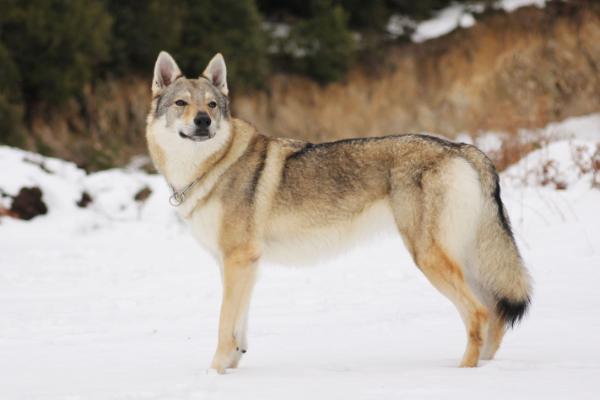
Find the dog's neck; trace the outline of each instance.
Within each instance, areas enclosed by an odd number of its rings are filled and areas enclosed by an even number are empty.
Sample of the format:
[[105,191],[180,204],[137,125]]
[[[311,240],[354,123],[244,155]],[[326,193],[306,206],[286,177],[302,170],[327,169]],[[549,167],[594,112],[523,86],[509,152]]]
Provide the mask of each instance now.
[[157,143],[153,146],[149,137],[150,150],[156,165],[174,191],[181,191],[193,182],[195,183],[186,194],[185,199],[178,207],[178,211],[184,216],[188,216],[198,201],[204,198],[213,188],[222,174],[242,155],[253,137],[258,134],[253,126],[243,121],[235,118],[222,124],[214,139],[198,143],[181,141],[173,143]]
[[160,168],[162,173],[169,184],[176,190],[180,190],[195,180],[206,174],[219,160],[232,144],[234,137],[234,133],[229,121],[223,121],[217,134],[213,139],[203,142],[196,142],[185,140],[180,140],[158,143],[158,145],[164,154],[164,159],[163,164]]

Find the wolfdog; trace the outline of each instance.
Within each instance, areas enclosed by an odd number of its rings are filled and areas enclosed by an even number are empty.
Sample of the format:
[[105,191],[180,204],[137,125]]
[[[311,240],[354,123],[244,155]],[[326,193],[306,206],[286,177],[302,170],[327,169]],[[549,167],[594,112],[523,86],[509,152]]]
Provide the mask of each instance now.
[[378,221],[391,227],[400,234],[415,263],[433,285],[454,303],[466,327],[467,343],[460,367],[475,367],[480,359],[493,359],[505,332],[523,317],[530,302],[531,284],[514,239],[508,216],[501,200],[498,175],[491,161],[476,147],[431,136],[414,134],[350,139],[318,144],[263,135],[248,123],[231,117],[225,62],[221,54],[215,54],[199,78],[189,79],[183,76],[174,59],[167,52],[160,52],[154,68],[151,109],[147,121],[147,141],[151,158],[172,189],[171,203],[189,224],[195,238],[219,261],[223,287],[217,348],[211,366],[218,374],[236,366],[247,349],[247,329],[248,311],[259,260],[271,258],[283,262],[295,262],[303,255],[320,255],[326,250],[352,244]]

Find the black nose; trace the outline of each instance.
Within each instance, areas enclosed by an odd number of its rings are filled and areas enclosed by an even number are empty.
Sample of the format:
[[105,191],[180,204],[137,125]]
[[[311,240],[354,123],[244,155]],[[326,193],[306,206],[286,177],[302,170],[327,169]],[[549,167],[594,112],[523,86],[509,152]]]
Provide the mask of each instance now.
[[211,119],[207,113],[205,112],[198,112],[194,119],[194,121],[195,125],[201,128],[207,128],[209,127],[211,123]]

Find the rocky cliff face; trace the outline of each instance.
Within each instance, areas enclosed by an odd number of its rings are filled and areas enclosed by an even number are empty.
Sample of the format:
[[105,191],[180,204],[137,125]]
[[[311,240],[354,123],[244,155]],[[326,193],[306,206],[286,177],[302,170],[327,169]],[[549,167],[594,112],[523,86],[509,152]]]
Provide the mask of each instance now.
[[[527,7],[510,14],[497,11],[482,15],[475,26],[420,44],[400,44],[390,49],[379,59],[362,60],[343,82],[322,86],[305,78],[280,75],[272,77],[264,92],[243,94],[233,92],[233,114],[252,122],[265,133],[317,141],[356,136],[368,136],[407,132],[431,131],[452,136],[460,132],[475,133],[490,129],[511,131],[521,127],[537,127],[566,117],[600,111],[600,4],[591,1],[552,3],[542,9]],[[131,155],[144,152],[144,125],[149,99],[149,76],[99,84],[78,102],[74,102],[61,114],[32,113],[32,145],[43,143],[51,152],[89,166],[113,162],[124,163]]]

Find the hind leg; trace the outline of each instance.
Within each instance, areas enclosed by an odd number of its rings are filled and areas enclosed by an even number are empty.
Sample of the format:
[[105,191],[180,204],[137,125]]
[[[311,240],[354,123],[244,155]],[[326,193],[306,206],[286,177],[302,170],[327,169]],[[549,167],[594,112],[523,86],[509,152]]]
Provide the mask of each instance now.
[[488,311],[477,299],[465,281],[464,275],[460,266],[448,256],[446,252],[434,242],[427,250],[418,253],[415,258],[417,264],[431,283],[443,294],[451,300],[457,308],[464,322],[467,332],[467,345],[460,367],[477,367],[482,345],[487,329]]
[[504,335],[506,331],[506,325],[504,321],[494,312],[493,312],[490,318],[488,332],[485,342],[481,357],[481,359],[485,360],[489,360],[493,359],[495,355],[501,344]]

